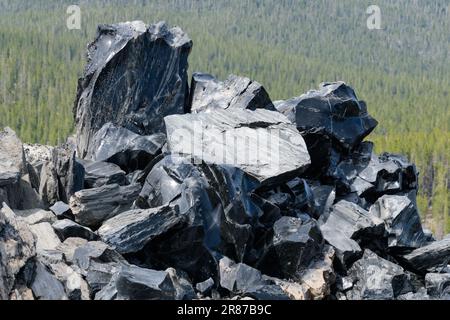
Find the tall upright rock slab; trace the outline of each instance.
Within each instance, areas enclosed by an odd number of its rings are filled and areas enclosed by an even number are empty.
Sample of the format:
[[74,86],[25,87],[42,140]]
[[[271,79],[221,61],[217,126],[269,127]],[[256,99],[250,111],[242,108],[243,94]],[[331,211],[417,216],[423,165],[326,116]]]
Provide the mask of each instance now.
[[164,124],[162,120],[165,115],[183,113],[188,100],[187,60],[193,43],[179,27],[170,28],[163,22],[147,26],[141,20],[110,25],[102,25],[98,27],[96,39],[88,46],[87,63],[83,76],[79,81],[78,92],[74,108],[77,136],[78,156],[82,158],[86,155],[87,149],[94,134],[108,121],[139,134],[148,135],[162,131]]

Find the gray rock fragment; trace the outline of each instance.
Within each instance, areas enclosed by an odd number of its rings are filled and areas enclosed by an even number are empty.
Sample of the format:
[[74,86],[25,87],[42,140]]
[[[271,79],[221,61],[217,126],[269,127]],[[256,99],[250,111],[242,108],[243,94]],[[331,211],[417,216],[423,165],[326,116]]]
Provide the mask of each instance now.
[[54,222],[52,226],[56,233],[62,241],[68,238],[74,237],[79,238],[83,238],[89,241],[92,241],[98,239],[98,235],[94,233],[91,229],[80,225],[73,221],[68,219],[64,219]]
[[139,251],[150,241],[185,221],[185,217],[181,216],[177,207],[158,207],[144,210],[133,210],[122,213],[104,222],[102,226],[99,228],[98,233],[103,241],[111,246],[121,254],[135,252]]
[[107,185],[97,188],[81,190],[73,195],[70,200],[70,207],[75,217],[75,220],[79,223],[86,226],[95,228],[101,225],[102,222],[122,212],[129,210],[139,194],[142,187],[138,184],[124,186],[120,186],[116,184]]
[[35,277],[33,282],[31,288],[35,297],[40,300],[67,300],[67,298],[63,284],[41,263],[37,263],[36,266]]
[[214,110],[215,108],[230,109],[248,109],[253,110],[259,108],[276,111],[270,99],[268,94],[261,84],[248,78],[234,75],[230,75],[224,82],[220,82],[211,75],[203,73],[194,73],[192,77],[190,99],[189,111],[193,113],[201,112],[207,110]]
[[84,188],[88,188],[86,189],[100,187],[104,185],[111,184],[126,185],[128,184],[126,176],[124,171],[120,169],[118,165],[111,163],[101,161],[95,162],[87,160],[77,160],[84,166],[85,172]]
[[31,230],[35,236],[37,241],[36,244],[36,249],[38,253],[48,250],[55,250],[61,242],[55,232],[50,223],[46,222],[30,225]]
[[448,237],[441,240],[433,242],[420,248],[414,250],[410,253],[403,256],[403,259],[408,266],[413,269],[417,271],[422,273],[426,273],[427,269],[446,266],[450,260],[450,238]]

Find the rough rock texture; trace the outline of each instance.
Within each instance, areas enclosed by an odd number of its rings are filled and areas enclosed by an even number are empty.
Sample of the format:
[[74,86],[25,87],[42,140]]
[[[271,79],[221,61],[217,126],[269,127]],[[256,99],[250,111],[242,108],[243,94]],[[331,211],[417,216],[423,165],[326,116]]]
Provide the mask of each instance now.
[[73,219],[73,215],[69,205],[68,204],[61,201],[59,201],[57,202],[49,208],[54,214],[54,215],[60,219],[68,218],[69,219]]
[[165,233],[172,228],[178,225],[184,221],[184,217],[179,214],[178,208],[168,207],[158,207],[145,210],[133,210],[122,213],[108,220],[99,228],[98,233],[103,241],[111,246],[121,254],[135,252],[140,250],[151,240]]
[[428,273],[425,277],[425,283],[427,290],[427,292],[430,296],[450,300],[450,273]]
[[342,82],[334,83],[321,83],[319,90],[312,90],[300,97],[291,99],[277,105],[278,110],[288,116],[292,121],[296,123],[298,129],[306,134],[319,131],[328,136],[341,145],[345,149],[352,149],[359,143],[376,127],[377,121],[368,114],[366,105],[363,101],[359,101],[353,89]]
[[124,186],[120,186],[116,184],[111,185],[107,185],[97,188],[81,190],[73,195],[70,200],[70,207],[74,215],[77,222],[88,227],[97,227],[105,220],[130,209],[133,203],[139,194],[142,187],[138,184]]
[[109,184],[127,185],[128,183],[125,172],[116,164],[100,161],[96,162],[85,160],[78,160],[83,166],[85,170],[84,188],[94,188]]
[[160,132],[163,128],[164,124],[162,120],[165,115],[184,112],[188,93],[187,66],[187,59],[193,43],[180,28],[170,28],[163,22],[147,26],[143,22],[135,21],[111,25],[102,25],[98,27],[96,39],[88,46],[88,62],[83,76],[79,81],[77,99],[75,103],[75,119],[77,131],[77,141],[78,155],[83,159],[94,135],[105,123],[112,121],[139,134],[150,134]]
[[31,287],[34,295],[37,299],[44,300],[68,300],[63,284],[41,263],[36,263],[36,274]]
[[0,212],[0,300],[7,300],[17,281],[20,273],[23,268],[32,261],[36,254],[35,244],[36,240],[27,223],[19,217],[17,217],[11,209],[3,202]]
[[166,141],[166,136],[162,133],[157,133],[152,135],[144,136],[139,135],[125,128],[117,126],[110,122],[104,125],[93,136],[90,142],[88,152],[85,158],[95,161],[102,161],[114,163],[127,172],[132,172],[139,169],[143,169],[156,155],[160,153],[162,147]]
[[375,217],[382,219],[385,223],[388,234],[388,246],[394,249],[407,248],[405,249],[417,248],[426,243],[427,239],[423,231],[419,214],[415,205],[407,196],[385,195],[377,200],[377,201],[370,209],[370,214]]
[[424,272],[428,269],[435,267],[442,267],[447,265],[450,260],[450,236],[442,240],[433,242],[427,245],[417,249],[408,254],[403,257],[407,264],[409,266],[417,271]]
[[56,234],[50,223],[46,222],[35,224],[30,226],[31,230],[35,236],[37,241],[36,244],[36,252],[41,253],[44,251],[55,250],[60,243],[60,240]]
[[262,85],[257,82],[245,77],[230,75],[224,82],[220,82],[210,74],[200,73],[194,73],[191,82],[190,102],[188,108],[190,112],[195,113],[217,108],[228,109],[248,109],[253,110],[260,108],[271,110],[275,110],[268,94]]
[[350,278],[352,279],[353,285],[352,289],[347,294],[347,298],[353,300],[369,299],[372,300],[384,300],[393,299],[401,294],[407,293],[408,285],[409,280],[403,269],[399,266],[391,262],[381,258],[369,250],[365,250],[362,259],[355,262],[349,272]]
[[22,143],[16,135],[14,131],[9,128],[6,128],[2,131],[0,131],[0,187],[2,187],[16,183],[18,183],[20,179],[22,174],[26,173],[26,167],[25,156]]
[[56,221],[52,226],[56,233],[62,241],[68,238],[74,237],[81,238],[91,241],[96,240],[98,237],[93,231],[86,227],[82,226],[71,220],[67,219]]
[[355,204],[344,200],[342,200],[333,206],[328,217],[321,220],[322,224],[320,227],[325,240],[336,249],[337,256],[341,263],[344,267],[348,266],[362,255],[362,251],[359,242],[363,241],[371,238],[373,243],[379,241],[384,235],[384,228],[383,221],[376,217],[370,215],[367,211]]
[[304,140],[287,118],[279,113],[262,109],[252,110],[228,110],[218,109],[213,112],[192,114],[166,116],[165,120],[168,140],[168,150],[172,153],[203,160],[207,163],[223,165],[229,165],[239,168],[262,183],[273,183],[289,176],[294,176],[305,170],[310,163],[310,158]]

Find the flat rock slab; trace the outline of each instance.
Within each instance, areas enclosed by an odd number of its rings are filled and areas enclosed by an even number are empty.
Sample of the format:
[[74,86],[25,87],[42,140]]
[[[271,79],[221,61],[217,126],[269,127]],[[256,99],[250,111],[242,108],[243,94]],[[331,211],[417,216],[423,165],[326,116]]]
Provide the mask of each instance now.
[[253,110],[225,110],[220,108],[211,112],[204,112],[196,114],[174,115],[165,118],[168,141],[168,151],[208,163],[233,166],[241,169],[249,175],[262,183],[268,184],[283,181],[288,177],[300,173],[306,169],[310,163],[310,158],[303,139],[296,129],[285,116],[277,112],[261,109]]
[[100,187],[104,185],[111,184],[125,185],[128,184],[126,174],[118,165],[111,163],[100,161],[97,162],[85,160],[77,160],[84,166],[85,172],[84,187],[88,189],[89,188],[95,188]]
[[162,235],[172,228],[182,223],[186,219],[178,213],[178,208],[170,207],[161,207],[144,210],[133,210],[122,213],[104,222],[102,226],[99,228],[98,233],[103,241],[111,246],[121,254],[135,252],[140,250],[150,241],[156,237]]
[[166,140],[165,134],[161,133],[157,133],[145,136],[137,134],[123,127],[120,127],[108,122],[97,131],[91,140],[86,158],[95,161],[102,161],[114,163],[127,172],[132,172],[139,169],[144,169],[147,164],[159,153]]
[[54,215],[60,219],[67,218],[73,218],[73,214],[72,213],[69,205],[61,201],[59,201],[50,207],[50,209],[54,214]]
[[141,191],[141,185],[137,184],[125,186],[120,186],[116,184],[111,185],[107,185],[97,188],[81,190],[73,195],[70,200],[70,207],[75,217],[75,220],[79,223],[86,226],[95,228],[100,226],[102,222],[122,212],[129,210]]
[[136,133],[146,135],[161,132],[164,128],[163,117],[169,114],[183,113],[188,99],[187,59],[193,43],[179,27],[169,28],[163,21],[149,26],[140,21],[135,21],[110,25],[102,25],[98,27],[96,39],[88,47],[88,60],[83,76],[79,82],[75,111],[76,119],[78,157],[84,158],[94,134],[106,123],[111,121],[120,126],[126,127]]
[[49,271],[43,264],[37,263],[36,269],[35,273],[36,273],[34,280],[31,286],[34,295],[37,299],[44,300],[67,300],[68,298],[66,295],[65,289],[62,283],[56,278],[54,274]]
[[447,265],[450,260],[450,236],[442,240],[433,242],[427,245],[417,249],[406,255],[403,258],[409,266],[416,270],[420,272],[426,272],[426,270],[435,267],[442,267]]
[[21,175],[25,173],[26,169],[25,155],[22,143],[13,130],[7,127],[2,131],[0,131],[0,187],[13,184],[18,182],[21,176]]
[[230,75],[225,81],[221,82],[211,75],[204,73],[194,73],[192,77],[189,109],[191,113],[195,113],[217,108],[228,109],[248,109],[253,110],[260,108],[274,111],[276,110],[267,92],[261,84],[248,78],[234,75]]
[[98,239],[98,235],[94,233],[91,229],[80,225],[73,221],[68,219],[64,219],[54,222],[52,226],[56,233],[62,241],[66,240],[68,238],[81,238],[85,239],[89,241],[93,241]]

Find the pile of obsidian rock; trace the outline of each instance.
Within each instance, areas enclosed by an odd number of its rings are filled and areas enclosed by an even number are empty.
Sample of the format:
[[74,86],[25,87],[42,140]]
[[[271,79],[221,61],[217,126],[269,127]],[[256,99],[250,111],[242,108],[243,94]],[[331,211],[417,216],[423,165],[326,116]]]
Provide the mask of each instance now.
[[262,85],[245,77],[231,76],[222,82],[208,74],[194,73],[189,85],[187,71],[192,42],[182,30],[159,23],[147,27],[142,21],[100,26],[95,41],[89,45],[85,73],[79,82],[75,108],[76,136],[59,147],[22,144],[13,131],[5,128],[0,136],[0,299],[415,299],[450,299],[450,237],[437,241],[430,232],[423,229],[415,200],[418,187],[416,167],[401,156],[386,153],[378,155],[373,152],[373,143],[363,140],[377,125],[353,90],[344,83],[323,83],[319,89],[285,101],[272,102]]

